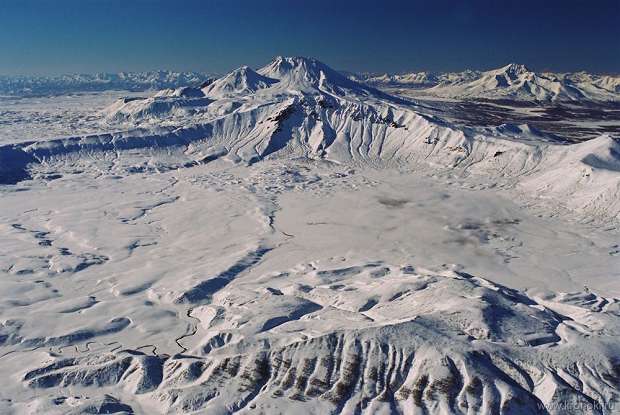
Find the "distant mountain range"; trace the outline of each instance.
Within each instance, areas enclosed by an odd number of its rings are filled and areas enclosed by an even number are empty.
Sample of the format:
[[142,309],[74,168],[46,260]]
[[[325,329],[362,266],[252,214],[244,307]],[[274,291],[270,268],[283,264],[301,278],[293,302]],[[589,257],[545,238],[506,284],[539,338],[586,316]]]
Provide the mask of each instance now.
[[131,72],[63,75],[57,76],[0,76],[0,95],[21,96],[56,95],[79,92],[114,90],[126,90],[133,91],[156,90],[192,85],[198,86],[211,78],[208,73],[199,72],[149,71],[145,72]]
[[[393,92],[399,88],[407,95],[463,99],[506,99],[543,102],[589,101],[600,102],[620,102],[620,75],[598,75],[585,72],[569,73],[534,72],[523,65],[513,63],[494,70],[435,73],[426,71],[395,74],[380,74],[343,72],[339,73],[350,80]],[[212,75],[202,72],[151,71],[147,72],[123,72],[115,74],[103,73],[91,75],[81,74],[48,77],[42,76],[0,76],[0,95],[21,96],[56,95],[81,92],[113,90],[137,91],[171,89],[182,87],[200,87],[210,83]],[[273,79],[257,74],[247,67],[241,67],[209,88],[214,91],[225,92],[222,88],[250,92],[257,87],[273,83]],[[248,85],[239,84],[247,79]]]
[[598,75],[585,72],[571,73],[537,73],[522,65],[512,63],[498,69],[487,71],[471,71],[443,73],[419,72],[396,74],[348,74],[351,79],[384,88],[400,88],[416,90],[415,94],[449,98],[513,99],[517,100],[550,102],[557,101],[620,101],[620,75]]

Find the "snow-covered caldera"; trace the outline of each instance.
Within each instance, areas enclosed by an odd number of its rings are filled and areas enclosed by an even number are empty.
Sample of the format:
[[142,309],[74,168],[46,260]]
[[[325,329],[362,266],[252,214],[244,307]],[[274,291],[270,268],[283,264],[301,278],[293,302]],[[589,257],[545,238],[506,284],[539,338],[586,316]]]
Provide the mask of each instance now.
[[0,145],[0,277],[0,372],[6,380],[0,394],[0,413],[21,414],[152,413],[477,414],[560,414],[570,407],[573,413],[612,414],[620,403],[620,142],[609,134],[575,145],[526,125],[503,124],[497,127],[456,127],[426,104],[395,97],[345,76],[313,58],[279,57],[257,71],[245,66],[211,82],[163,90],[150,96],[119,99],[102,113],[115,129],[96,134]]
[[487,71],[467,71],[451,73],[414,72],[401,74],[361,75],[351,75],[351,78],[381,87],[394,88],[408,88],[416,90],[420,96],[431,96],[458,99],[485,99],[496,100],[507,99],[521,101],[548,102],[620,102],[620,76],[590,74],[585,72],[559,74],[547,72],[537,73],[520,64],[511,63],[503,67]]

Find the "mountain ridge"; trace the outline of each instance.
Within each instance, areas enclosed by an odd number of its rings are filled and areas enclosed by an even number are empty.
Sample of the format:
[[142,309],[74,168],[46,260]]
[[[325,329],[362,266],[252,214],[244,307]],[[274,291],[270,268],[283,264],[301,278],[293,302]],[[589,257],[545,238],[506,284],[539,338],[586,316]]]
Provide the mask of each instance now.
[[[425,94],[453,98],[511,98],[544,102],[585,100],[592,101],[620,101],[620,74],[597,74],[584,71],[568,72],[532,71],[525,64],[511,63],[499,68],[484,71],[476,70],[467,70],[452,72],[417,71],[393,73],[360,73],[327,69],[317,60],[313,58],[279,56],[266,66],[258,69],[276,76],[282,76],[279,72],[305,66],[317,73],[324,72],[327,81],[334,80],[342,84],[344,78],[373,87],[404,88],[420,90]],[[85,74],[70,74],[54,76],[0,76],[0,95],[15,96],[57,95],[69,93],[93,92],[117,89],[135,91],[174,89],[181,87],[199,87],[212,81],[214,75],[204,72],[180,72],[160,70],[156,71]],[[479,85],[482,78],[497,75],[513,82],[519,80],[519,85],[511,88],[509,84]],[[303,81],[309,86],[318,84],[321,78],[301,79],[290,74],[289,79],[295,83]]]
[[110,90],[122,90],[137,91],[154,90],[192,86],[196,86],[212,78],[211,74],[204,72],[179,72],[162,70],[155,71],[107,73],[87,74],[69,74],[54,76],[0,76],[0,95],[19,96],[60,95],[69,93],[90,92],[96,92]]
[[[600,169],[580,163],[572,163],[566,176],[571,178],[569,187],[557,183],[552,175],[541,174],[563,158],[565,149],[577,150],[581,145],[569,146],[526,125],[518,127],[507,125],[491,128],[459,128],[414,103],[402,101],[346,78],[324,64],[312,59],[278,57],[257,72],[244,67],[216,80],[212,85],[226,85],[229,80],[239,81],[242,89],[204,96],[211,86],[188,93],[176,92],[144,98],[117,101],[106,110],[107,118],[126,121],[137,127],[126,131],[35,143],[4,146],[3,150],[12,157],[21,151],[26,153],[18,167],[13,162],[0,167],[8,176],[22,178],[30,159],[44,160],[53,155],[97,151],[107,152],[122,149],[151,147],[156,148],[195,145],[205,149],[204,157],[215,154],[230,161],[252,164],[270,158],[299,157],[362,165],[411,165],[428,164],[440,169],[454,169],[496,177],[510,177],[514,180],[524,175],[538,177],[530,187],[538,194],[553,190],[556,199],[568,198],[570,209],[582,213],[593,212],[602,217],[619,218],[620,204],[614,198],[619,192],[616,179]],[[497,82],[497,74],[508,82],[531,74],[523,67],[509,65],[485,78],[484,82]],[[273,77],[269,83],[253,90],[246,88],[251,77],[267,75]],[[605,147],[613,147],[615,142],[610,136],[603,135],[597,138]],[[611,201],[604,206],[590,203],[585,195]],[[590,172],[583,177],[582,167]],[[617,160],[605,164],[616,166]],[[568,197],[571,193],[584,197]],[[187,160],[190,166],[197,160]]]
[[572,73],[534,72],[524,64],[511,63],[502,67],[485,71],[439,72],[408,72],[397,74],[349,74],[351,78],[380,87],[405,88],[420,90],[421,95],[426,95],[453,98],[478,98],[499,99],[510,98],[518,100],[543,102],[584,101],[620,102],[620,75],[605,75],[591,74],[583,71]]

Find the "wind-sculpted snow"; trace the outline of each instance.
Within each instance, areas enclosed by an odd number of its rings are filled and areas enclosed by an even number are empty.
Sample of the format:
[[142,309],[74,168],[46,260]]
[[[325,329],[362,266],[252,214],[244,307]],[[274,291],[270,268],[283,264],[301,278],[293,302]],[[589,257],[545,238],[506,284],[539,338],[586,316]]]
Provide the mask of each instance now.
[[[341,413],[417,413],[544,413],[544,404],[615,405],[618,399],[617,376],[618,299],[585,292],[559,294],[549,288],[592,286],[595,292],[607,286],[620,293],[610,279],[618,257],[613,249],[613,235],[602,233],[576,240],[574,234],[588,235],[587,228],[560,229],[565,223],[535,220],[496,196],[452,188],[439,181],[412,182],[412,173],[370,175],[346,165],[300,159],[264,161],[247,167],[218,162],[178,170],[123,172],[98,177],[76,172],[48,182],[50,187],[3,194],[3,236],[1,240],[3,284],[0,369],[12,378],[2,391],[13,400],[3,403],[7,413],[89,413],[93,407],[148,413],[230,413],[238,411]],[[486,269],[489,277],[507,282],[527,280],[526,285],[551,284],[542,290],[523,292],[477,276],[471,269]],[[571,286],[563,273],[595,260],[604,272],[580,270]],[[555,244],[558,262],[535,247]],[[569,255],[580,246],[581,258]],[[118,164],[135,159],[124,154]],[[89,261],[93,251],[102,261]],[[544,261],[548,268],[530,267]],[[554,229],[544,237],[539,229]],[[610,247],[601,258],[600,246]],[[26,405],[34,395],[36,406]]]
[[[377,262],[338,268],[322,269],[303,265],[284,272],[269,274],[220,292],[209,305],[193,314],[214,317],[202,321],[206,345],[200,344],[189,355],[155,356],[126,351],[101,356],[89,355],[77,358],[59,358],[43,367],[26,370],[21,379],[27,387],[37,389],[60,387],[116,386],[138,396],[146,395],[164,413],[222,413],[259,411],[267,413],[397,413],[462,414],[562,413],[543,409],[554,402],[577,405],[611,408],[620,403],[617,387],[620,377],[617,337],[620,333],[620,302],[587,294],[535,297],[462,272],[424,270],[410,265],[394,266]],[[261,310],[257,316],[250,310]],[[582,413],[613,413],[594,411]]]
[[[244,67],[205,85],[164,90],[151,96],[120,99],[104,111],[111,132],[0,145],[0,356],[0,412],[11,414],[163,413],[468,414],[560,414],[570,407],[573,413],[613,414],[620,405],[620,251],[617,224],[620,213],[620,143],[609,134],[576,145],[528,125],[503,123],[497,127],[459,127],[443,119],[439,108],[395,98],[346,78],[314,59],[280,57],[257,71]],[[518,78],[525,72],[516,66],[509,75]]]

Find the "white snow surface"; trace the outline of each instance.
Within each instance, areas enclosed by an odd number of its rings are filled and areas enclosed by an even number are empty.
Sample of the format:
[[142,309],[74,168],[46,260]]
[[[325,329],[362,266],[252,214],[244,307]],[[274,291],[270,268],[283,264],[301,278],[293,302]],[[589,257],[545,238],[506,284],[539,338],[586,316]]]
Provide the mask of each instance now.
[[[525,125],[494,128],[458,128],[428,112],[423,105],[390,96],[348,78],[312,58],[280,57],[256,71],[245,66],[203,87],[166,89],[147,98],[121,98],[99,113],[101,132],[48,140],[5,140],[0,149],[0,332],[0,412],[10,414],[123,413],[504,414],[614,413],[620,405],[620,142],[609,134],[573,146],[554,141]],[[511,68],[517,79],[525,68]]]
[[[0,145],[12,143],[74,136],[82,134],[93,134],[112,127],[101,111],[120,98],[139,96],[139,93],[127,91],[103,91],[105,92],[70,94],[59,96],[25,97],[0,97]],[[118,128],[122,128],[119,124]]]

